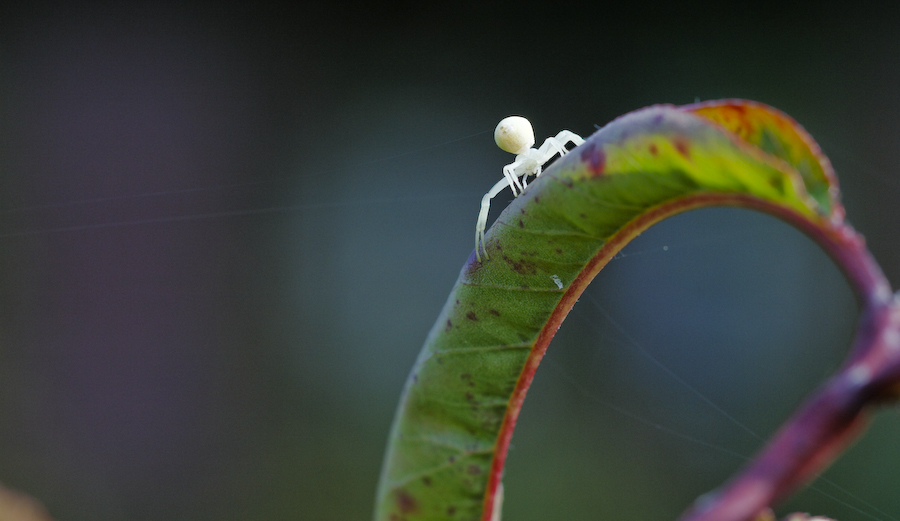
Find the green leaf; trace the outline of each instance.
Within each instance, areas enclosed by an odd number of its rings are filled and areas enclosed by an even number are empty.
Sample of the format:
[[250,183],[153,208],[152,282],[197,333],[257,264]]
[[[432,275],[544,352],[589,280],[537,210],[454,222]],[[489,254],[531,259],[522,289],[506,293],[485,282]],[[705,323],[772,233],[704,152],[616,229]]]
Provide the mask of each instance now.
[[833,171],[813,140],[787,116],[757,103],[732,100],[682,107],[654,106],[623,116],[589,137],[585,143],[551,165],[502,213],[485,237],[490,260],[477,262],[473,251],[419,356],[406,385],[391,433],[377,496],[375,521],[452,520],[489,520],[512,432],[528,386],[550,340],[588,282],[629,240],[663,218],[698,207],[729,205],[756,208],[814,229],[843,218]]

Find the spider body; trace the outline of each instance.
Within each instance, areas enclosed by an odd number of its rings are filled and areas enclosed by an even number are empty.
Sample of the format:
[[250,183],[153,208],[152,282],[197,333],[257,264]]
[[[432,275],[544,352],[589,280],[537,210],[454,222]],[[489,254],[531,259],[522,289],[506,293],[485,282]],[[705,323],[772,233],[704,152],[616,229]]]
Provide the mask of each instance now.
[[527,188],[527,177],[532,175],[536,177],[540,175],[544,165],[557,154],[561,156],[568,152],[564,145],[570,142],[577,146],[585,142],[581,137],[567,130],[562,130],[554,137],[547,138],[539,148],[530,148],[535,144],[533,128],[526,118],[518,116],[510,116],[501,120],[495,131],[495,141],[500,148],[516,155],[515,161],[503,168],[504,179],[500,180],[484,195],[476,226],[476,257],[480,263],[482,251],[486,260],[488,257],[484,236],[491,200],[508,185],[516,198]]

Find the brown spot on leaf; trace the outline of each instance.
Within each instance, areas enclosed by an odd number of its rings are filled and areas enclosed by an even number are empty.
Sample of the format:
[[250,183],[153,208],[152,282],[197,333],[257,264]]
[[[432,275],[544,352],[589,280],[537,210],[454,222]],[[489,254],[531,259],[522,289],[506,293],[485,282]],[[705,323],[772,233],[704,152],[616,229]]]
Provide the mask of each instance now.
[[522,219],[518,220],[518,225],[520,228],[524,228],[524,224],[522,220],[520,220]]
[[449,318],[446,322],[445,332],[446,331],[450,331],[452,328],[452,323],[450,319]]
[[396,495],[395,498],[397,505],[401,513],[406,514],[410,514],[418,509],[418,503],[406,490],[399,490]]
[[687,159],[690,159],[689,152],[689,143],[685,139],[681,138],[677,138],[672,141],[676,149],[681,155]]
[[658,152],[658,148],[657,148],[656,144],[650,144],[649,149],[650,154],[653,156],[657,156]]
[[601,147],[594,143],[590,143],[588,146],[583,148],[580,155],[580,159],[588,168],[594,178],[603,174],[605,167],[605,153]]
[[481,474],[482,470],[479,466],[472,464],[474,465],[469,465],[467,468],[467,473],[471,475],[476,475]]
[[472,377],[473,376],[469,373],[464,373],[460,375],[460,378],[463,380],[470,380]]
[[446,511],[447,515],[451,516],[455,515],[456,511],[456,507],[454,506],[449,506]]
[[535,263],[527,260],[514,260],[504,255],[503,259],[510,267],[515,272],[524,275],[532,275],[536,274],[537,270]]
[[500,312],[494,309],[490,309],[489,312],[492,315],[496,316],[500,316]]
[[471,392],[466,392],[465,395],[466,400],[472,402],[470,401],[474,401],[475,397]]
[[466,314],[466,318],[469,320],[473,321],[477,321],[478,319],[477,315],[472,311],[468,311]]
[[426,476],[424,476],[422,477],[422,481],[426,486],[430,486],[432,485],[432,481],[430,477]]

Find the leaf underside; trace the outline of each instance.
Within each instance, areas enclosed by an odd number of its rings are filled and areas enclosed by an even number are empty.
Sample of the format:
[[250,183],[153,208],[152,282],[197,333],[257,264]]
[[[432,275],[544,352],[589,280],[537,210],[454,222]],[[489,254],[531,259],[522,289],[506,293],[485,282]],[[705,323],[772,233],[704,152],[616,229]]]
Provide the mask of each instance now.
[[534,372],[555,331],[591,279],[632,238],[661,219],[696,207],[729,205],[751,207],[814,227],[843,220],[834,173],[812,138],[788,116],[762,104],[738,100],[726,100],[679,107],[654,106],[622,116],[590,136],[585,143],[550,165],[499,217],[485,238],[490,259],[477,263],[473,252],[463,269],[408,378],[390,436],[376,502],[375,521],[489,520],[514,423]]

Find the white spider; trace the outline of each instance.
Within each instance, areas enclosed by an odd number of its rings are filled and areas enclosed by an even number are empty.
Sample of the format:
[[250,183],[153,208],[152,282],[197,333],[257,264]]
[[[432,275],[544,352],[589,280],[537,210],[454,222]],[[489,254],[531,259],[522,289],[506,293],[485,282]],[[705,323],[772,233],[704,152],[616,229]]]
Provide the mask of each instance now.
[[526,179],[529,175],[540,176],[543,166],[558,153],[561,157],[568,152],[565,146],[569,141],[577,146],[585,142],[581,137],[567,130],[562,130],[554,137],[547,138],[539,149],[531,148],[535,142],[533,128],[528,120],[520,116],[509,116],[500,121],[494,132],[495,141],[500,148],[516,155],[515,161],[503,168],[504,179],[497,182],[483,197],[480,211],[476,225],[476,257],[481,263],[481,251],[488,260],[484,236],[491,200],[495,196],[508,185],[514,194],[517,198],[527,186]]

